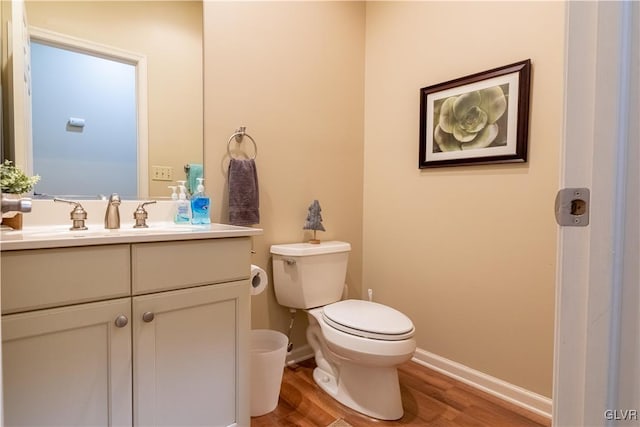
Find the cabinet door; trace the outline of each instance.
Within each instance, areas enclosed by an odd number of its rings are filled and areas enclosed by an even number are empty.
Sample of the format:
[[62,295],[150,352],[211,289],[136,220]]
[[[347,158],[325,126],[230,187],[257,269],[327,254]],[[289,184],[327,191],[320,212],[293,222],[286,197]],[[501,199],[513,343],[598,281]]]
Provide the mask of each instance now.
[[130,320],[131,302],[130,297],[104,302],[83,304],[61,308],[2,316],[2,349],[5,426],[130,426],[132,422],[131,386],[131,331]]
[[134,424],[140,426],[249,426],[248,387],[248,341],[250,318],[249,281],[239,281],[142,296],[133,297],[134,371]]

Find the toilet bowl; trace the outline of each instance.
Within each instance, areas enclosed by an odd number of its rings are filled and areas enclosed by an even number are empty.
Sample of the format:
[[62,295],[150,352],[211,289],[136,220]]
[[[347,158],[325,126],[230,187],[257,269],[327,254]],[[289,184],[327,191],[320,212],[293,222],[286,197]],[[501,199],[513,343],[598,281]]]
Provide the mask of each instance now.
[[394,420],[402,417],[403,411],[397,372],[397,366],[411,358],[416,348],[414,337],[415,328],[410,319],[402,313],[390,307],[378,303],[353,299],[340,301],[346,275],[346,267],[350,245],[343,242],[324,242],[318,245],[309,244],[275,245],[270,248],[273,255],[274,287],[278,302],[286,307],[304,309],[308,315],[307,339],[314,352],[316,367],[313,374],[314,380],[325,392],[346,406],[371,417],[386,420]]
[[[397,372],[397,366],[411,359],[416,348],[416,344],[413,338],[414,328],[409,319],[401,313],[381,304],[358,300],[347,300],[307,311],[311,322],[307,332],[307,338],[314,352],[317,366],[313,374],[315,382],[326,392],[340,402],[347,406],[371,417],[386,420],[395,420],[402,417],[403,411]],[[327,317],[327,312],[334,314],[333,309],[338,308],[346,313],[354,307],[363,308],[379,312],[383,316],[389,309],[403,317],[402,327],[392,333],[388,332],[382,334],[376,326],[380,318],[364,317],[359,319],[358,328],[351,330],[343,324],[333,325],[337,323],[336,316],[332,319]],[[385,338],[373,338],[362,335],[383,335]]]

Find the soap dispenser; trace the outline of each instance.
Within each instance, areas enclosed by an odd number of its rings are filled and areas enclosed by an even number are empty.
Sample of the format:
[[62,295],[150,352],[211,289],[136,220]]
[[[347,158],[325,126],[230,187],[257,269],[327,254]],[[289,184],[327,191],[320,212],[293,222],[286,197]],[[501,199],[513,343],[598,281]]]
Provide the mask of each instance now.
[[174,202],[178,200],[177,188],[179,188],[176,186],[168,186],[168,188],[172,190],[171,198]]
[[204,178],[197,178],[198,184],[196,193],[192,195],[191,200],[191,204],[192,218],[191,220],[192,224],[211,224],[209,213],[210,199],[205,193],[203,182]]
[[173,221],[177,223],[178,205],[178,199],[177,186],[168,186],[168,188],[172,190],[171,198],[172,202],[171,214],[172,216]]
[[189,202],[186,196],[186,188],[182,183],[179,187],[179,192],[178,199],[176,203],[176,213],[173,221],[177,224],[186,224],[190,223],[191,217],[191,211]]

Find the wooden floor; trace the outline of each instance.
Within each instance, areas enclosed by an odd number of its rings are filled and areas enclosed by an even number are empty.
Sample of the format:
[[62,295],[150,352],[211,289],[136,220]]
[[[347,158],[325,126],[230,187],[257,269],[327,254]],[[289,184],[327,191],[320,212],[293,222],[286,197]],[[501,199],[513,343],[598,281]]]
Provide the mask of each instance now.
[[530,427],[551,426],[550,420],[517,407],[413,362],[407,362],[399,367],[399,375],[403,404],[405,411],[403,418],[397,421],[381,421],[369,418],[340,404],[320,389],[313,381],[312,372],[316,363],[311,359],[285,369],[278,407],[272,412],[263,416],[252,418],[251,427],[280,426],[325,427],[337,419],[342,418],[354,427],[371,426],[407,426],[460,427],[464,426],[483,427],[503,427],[517,426]]

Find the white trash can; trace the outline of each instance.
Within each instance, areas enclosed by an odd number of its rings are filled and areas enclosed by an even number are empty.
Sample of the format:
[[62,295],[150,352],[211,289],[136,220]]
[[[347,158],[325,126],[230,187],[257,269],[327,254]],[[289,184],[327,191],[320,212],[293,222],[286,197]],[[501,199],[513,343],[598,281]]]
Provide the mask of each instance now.
[[277,407],[287,351],[288,339],[283,333],[277,331],[264,329],[251,330],[251,350],[250,373],[251,377],[250,410],[250,416],[255,417],[269,413]]

